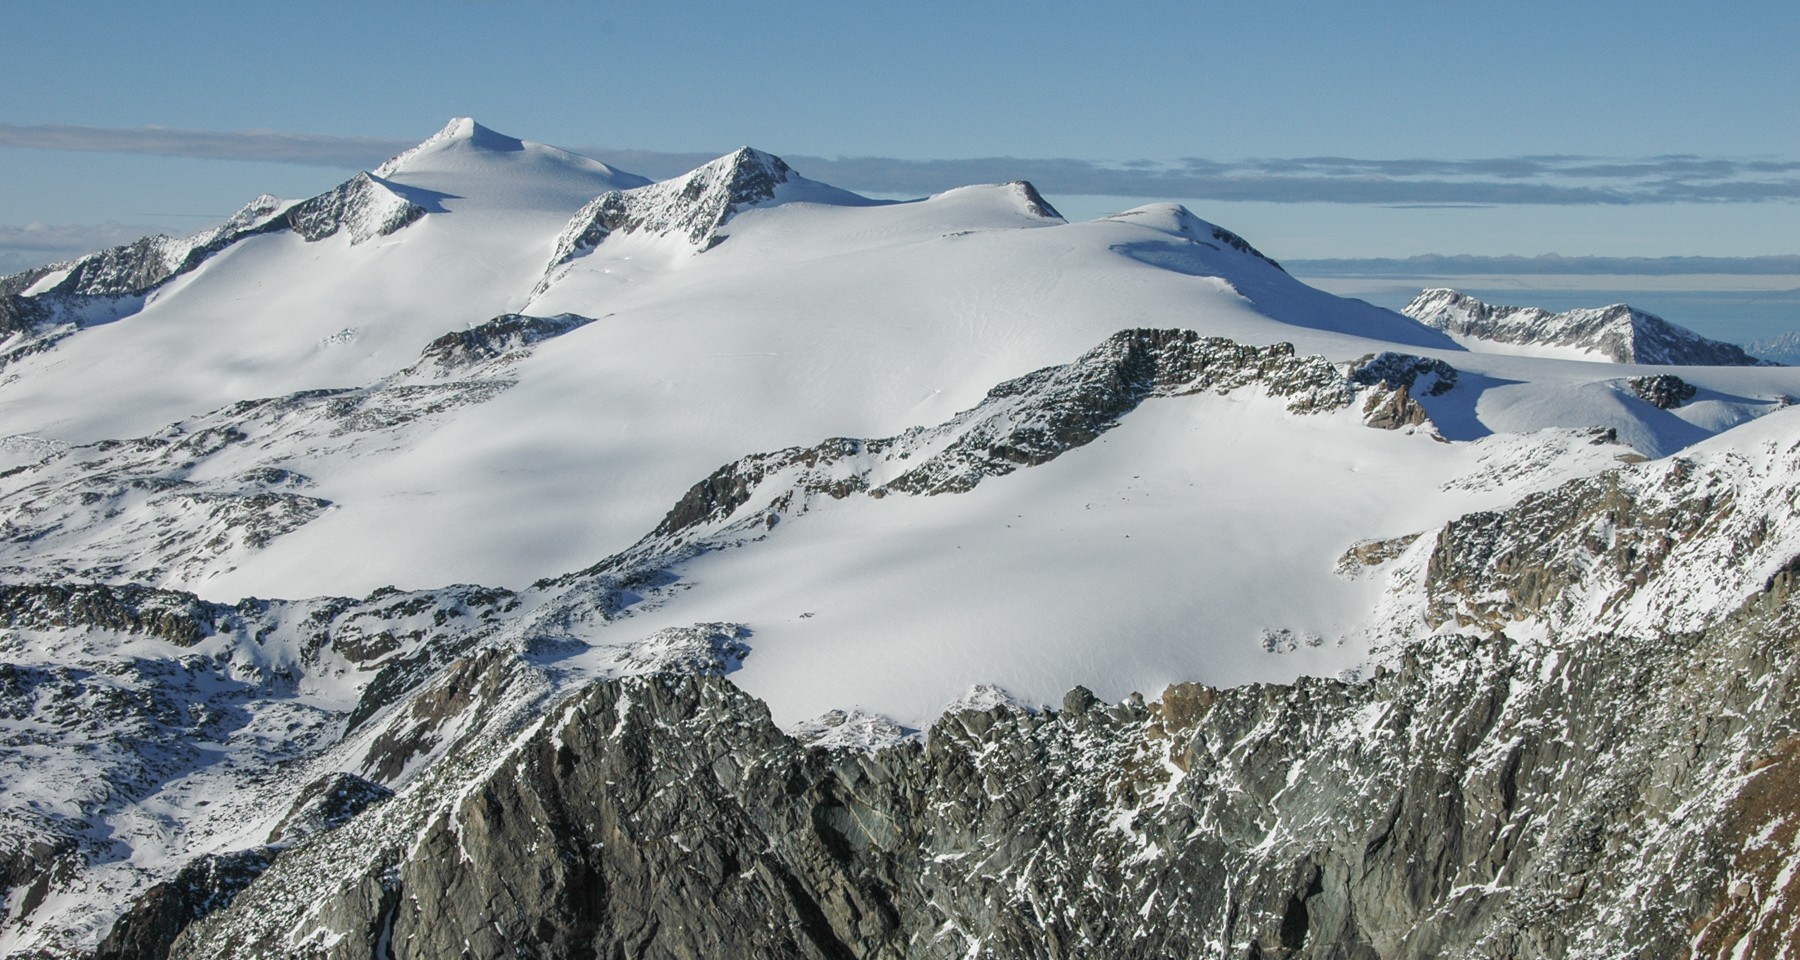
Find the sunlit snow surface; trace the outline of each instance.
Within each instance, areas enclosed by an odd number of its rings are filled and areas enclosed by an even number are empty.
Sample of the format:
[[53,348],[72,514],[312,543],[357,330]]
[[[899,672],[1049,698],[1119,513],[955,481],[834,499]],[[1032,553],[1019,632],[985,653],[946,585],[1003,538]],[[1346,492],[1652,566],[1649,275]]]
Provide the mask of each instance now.
[[[530,302],[568,217],[595,194],[644,182],[585,159],[460,121],[378,172],[428,214],[395,234],[353,247],[342,235],[311,244],[288,232],[244,240],[158,292],[140,314],[90,330],[9,370],[0,391],[0,432],[49,444],[134,436],[239,399],[369,383],[410,363],[428,339],[510,310],[597,318],[516,364],[511,389],[358,446],[274,446],[232,466],[275,465],[305,475],[330,510],[264,547],[164,583],[227,602],[242,596],[360,595],[387,584],[413,589],[457,581],[518,587],[593,563],[636,542],[689,485],[730,459],[834,436],[875,437],[946,420],[1007,378],[1073,358],[1123,327],[1184,328],[1254,344],[1288,341],[1339,362],[1389,348],[1442,357],[1465,372],[1460,389],[1427,401],[1444,435],[1459,441],[1559,427],[1607,426],[1644,455],[1663,456],[1764,409],[1800,384],[1789,370],[1681,369],[1708,393],[1686,409],[1662,412],[1615,388],[1634,368],[1465,352],[1447,337],[1394,313],[1310,289],[1181,207],[1159,204],[1073,225],[1043,214],[1018,185],[971,186],[912,203],[871,206],[800,179],[727,222],[722,244],[701,254],[681,236],[615,235],[566,267]],[[1472,455],[1463,447],[1365,430],[1348,415],[1305,422],[1245,398],[1151,403],[1105,442],[968,496],[851,505],[739,555],[702,560],[688,575],[706,587],[658,616],[749,605],[772,620],[745,682],[754,684],[783,649],[831,651],[813,666],[900,663],[911,673],[943,672],[928,697],[903,710],[897,696],[868,699],[915,718],[971,681],[1042,677],[1033,692],[1130,669],[1119,687],[1185,677],[1230,681],[1350,668],[1361,655],[1347,637],[1373,588],[1334,579],[1331,564],[1355,540],[1417,531],[1471,507],[1468,498],[1438,493]],[[1284,659],[1257,646],[1261,629],[1288,627],[1322,641]]]
[[[474,583],[525,591],[496,638],[519,643],[570,598],[532,582],[586,568],[639,543],[693,484],[744,455],[944,425],[1009,379],[1074,360],[1122,329],[1186,329],[1258,346],[1285,341],[1340,366],[1386,350],[1442,359],[1460,371],[1454,390],[1421,398],[1434,425],[1391,431],[1365,426],[1361,406],[1297,414],[1259,387],[1149,399],[1093,442],[955,494],[824,497],[666,569],[667,582],[616,613],[557,623],[578,645],[556,654],[565,681],[639,668],[692,623],[741,624],[746,654],[733,678],[792,728],[834,710],[854,711],[829,736],[886,728],[871,713],[917,728],[982,683],[1024,703],[1053,703],[1078,683],[1109,699],[1183,680],[1230,684],[1362,671],[1409,609],[1387,576],[1419,556],[1345,564],[1358,543],[1406,537],[1631,460],[1685,451],[1723,462],[1786,437],[1793,411],[1742,427],[1800,394],[1800,371],[1787,368],[1647,368],[1472,350],[1393,312],[1305,287],[1232,235],[1168,203],[1074,225],[1049,214],[1021,184],[967,187],[915,202],[877,205],[797,178],[734,213],[708,250],[683,237],[617,231],[569,263],[552,263],[574,215],[598,195],[646,182],[577,156],[461,122],[375,172],[425,215],[401,229],[354,245],[342,234],[310,244],[290,231],[248,237],[153,293],[142,308],[0,369],[0,467],[0,511],[24,525],[67,494],[39,541],[0,543],[0,560],[21,579],[67,580],[44,565],[112,550],[121,574],[231,604],[246,596],[303,598]],[[73,648],[57,633],[0,635],[10,662],[118,664],[84,681],[97,690],[146,684],[220,706],[222,719],[186,740],[153,723],[141,733],[168,750],[41,745],[10,756],[9,804],[33,817],[89,815],[116,859],[44,909],[91,941],[120,899],[193,854],[256,843],[288,801],[284,782],[246,773],[310,750],[309,771],[354,764],[377,726],[331,747],[371,665],[304,657],[306,604],[275,608],[269,635],[219,634],[192,648],[96,632]],[[264,543],[211,537],[219,517],[156,500],[164,483],[186,484],[193,503],[273,475],[304,505]],[[420,359],[427,343],[509,312],[593,319],[517,351],[452,370]],[[1646,372],[1677,374],[1698,390],[1685,406],[1658,410],[1623,386]],[[423,637],[474,617],[445,594],[391,626]],[[133,537],[208,543],[208,552],[149,571]],[[351,392],[297,397],[248,411],[235,403],[329,388]],[[104,761],[143,781],[115,791]],[[777,484],[735,515],[768,509]]]

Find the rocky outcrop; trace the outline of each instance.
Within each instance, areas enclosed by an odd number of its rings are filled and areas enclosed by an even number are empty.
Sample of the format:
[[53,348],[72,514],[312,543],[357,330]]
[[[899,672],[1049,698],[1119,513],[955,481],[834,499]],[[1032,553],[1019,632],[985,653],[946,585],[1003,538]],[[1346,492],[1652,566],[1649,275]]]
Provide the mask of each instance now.
[[521,359],[537,344],[593,322],[593,318],[570,314],[547,317],[506,314],[464,330],[445,333],[426,346],[415,369],[429,366],[440,372],[458,371],[481,365]]
[[1557,636],[1578,637],[1616,632],[1699,631],[1720,603],[1742,595],[1800,551],[1800,523],[1791,506],[1800,473],[1800,443],[1769,443],[1752,454],[1698,459],[1677,458],[1611,471],[1526,497],[1508,510],[1476,512],[1450,522],[1436,535],[1417,575],[1422,605],[1418,615],[1425,626],[1488,630],[1507,629],[1522,621],[1534,621]]
[[877,439],[832,438],[815,445],[748,456],[726,464],[688,490],[644,542],[588,571],[624,569],[651,556],[666,563],[671,551],[704,527],[722,525],[755,499],[767,500],[764,510],[731,524],[733,531],[775,526],[783,512],[805,509],[804,499],[815,495],[841,499],[860,492],[874,497],[966,493],[985,479],[1047,462],[1072,449],[1091,443],[1148,398],[1256,389],[1280,400],[1294,414],[1329,412],[1349,406],[1358,388],[1321,357],[1299,357],[1289,343],[1255,347],[1178,330],[1127,330],[1113,336],[1072,363],[1046,368],[994,387],[980,404],[940,425]]
[[1094,440],[1145,399],[1256,387],[1284,401],[1291,412],[1308,413],[1341,408],[1349,403],[1353,388],[1320,357],[1298,357],[1290,344],[1255,347],[1175,329],[1122,331],[1072,363],[1035,372],[993,388],[981,405],[958,417],[956,440],[881,488],[883,492],[918,494],[967,491],[985,478],[1041,463]]
[[1455,388],[1458,376],[1457,370],[1444,361],[1391,352],[1367,356],[1352,364],[1349,378],[1353,383],[1372,388],[1363,405],[1364,422],[1371,427],[1389,430],[1426,426],[1432,423],[1429,413],[1414,395],[1440,396]]
[[1062,220],[1066,219],[1041,194],[1033,184],[1026,180],[1009,181],[1006,185],[1016,191],[1025,210],[1032,215],[1043,219],[1054,220]]
[[1693,399],[1697,392],[1697,388],[1678,377],[1670,374],[1626,378],[1626,385],[1633,395],[1661,409],[1674,409]]
[[1712,340],[1651,314],[1621,304],[1556,313],[1539,308],[1491,305],[1453,289],[1425,289],[1402,310],[1405,315],[1456,337],[1508,345],[1584,352],[1594,359],[1627,364],[1666,365],[1754,365],[1762,362],[1736,345]]
[[225,855],[204,855],[186,864],[174,879],[152,886],[112,927],[93,954],[93,960],[163,960],[179,933],[195,920],[226,906],[273,862],[273,849],[261,848]]
[[404,198],[385,182],[367,173],[358,173],[355,177],[330,191],[296,205],[283,214],[282,221],[308,242],[316,242],[345,231],[353,245],[396,232],[427,214],[424,208]]
[[1286,273],[1280,264],[1260,251],[1236,233],[1202,219],[1183,206],[1176,204],[1162,203],[1138,207],[1110,216],[1104,219],[1157,224],[1157,228],[1171,232],[1183,238],[1216,250],[1228,248],[1247,255],[1267,266]]
[[[940,425],[879,439],[832,438],[814,446],[754,455],[724,465],[681,497],[651,536],[663,540],[702,525],[721,523],[755,498],[773,495],[760,485],[780,476],[790,492],[771,503],[772,516],[799,505],[795,496],[824,495],[838,500],[858,492],[878,497],[896,494],[928,495],[967,492],[984,480],[1043,463],[1095,440],[1146,399],[1253,389],[1282,400],[1288,411],[1305,416],[1349,407],[1360,387],[1371,384],[1370,401],[1407,403],[1406,386],[1429,374],[1428,393],[1439,395],[1455,385],[1455,370],[1439,361],[1410,358],[1383,361],[1409,374],[1388,373],[1401,383],[1397,392],[1366,371],[1346,378],[1322,358],[1297,356],[1289,343],[1255,347],[1178,330],[1132,330],[1120,332],[1070,364],[1046,368],[996,386],[977,406]],[[777,521],[766,514],[755,521],[770,526]],[[1427,422],[1421,407],[1413,423]],[[1363,363],[1357,370],[1388,369]],[[1387,426],[1371,414],[1370,425]]]
[[221,225],[187,237],[152,236],[66,262],[0,278],[0,367],[25,357],[51,349],[95,315],[116,315],[134,311],[144,296],[173,279],[194,270],[211,257],[243,238],[283,228],[280,199],[265,194],[256,198]]
[[[44,305],[33,298],[28,298],[0,290],[0,339],[29,335],[37,331],[49,317],[49,311]],[[17,279],[35,282],[39,275],[35,272],[17,276]],[[15,284],[22,289],[30,286],[30,282]]]
[[[1704,930],[1702,956],[1726,956],[1749,930],[1774,944],[1787,917],[1748,916],[1737,903],[1789,902],[1793,856],[1779,829],[1800,811],[1774,784],[1791,761],[1799,612],[1782,580],[1705,632],[1571,645],[1513,641],[1504,635],[1435,637],[1412,644],[1368,683],[1310,680],[1288,686],[1170,687],[1159,701],[1106,704],[1077,689],[1057,712],[1034,713],[1003,705],[944,716],[924,738],[874,752],[809,748],[773,727],[761,706],[722,679],[670,674],[594,683],[466,782],[425,786],[348,823],[326,842],[291,849],[228,908],[198,921],[176,944],[171,956],[448,957],[465,955],[827,957],[1251,956],[1393,958],[1678,955]],[[350,875],[319,875],[348,846],[381,848]]]
[[191,646],[213,632],[218,621],[233,612],[231,607],[207,603],[187,593],[154,589],[132,584],[118,586],[45,584],[16,586],[0,585],[0,624],[10,628],[39,629],[97,629],[159,637],[177,646]]
[[179,238],[157,235],[98,252],[45,271],[67,270],[55,283],[37,292],[33,297],[53,300],[60,296],[95,297],[141,296],[177,276],[192,271],[204,261],[244,237],[280,228],[274,217],[282,206],[282,201],[266,193],[251,201],[223,224],[192,236]]
[[311,243],[346,231],[353,245],[391,234],[421,218],[427,211],[395,191],[390,184],[365,172],[319,196],[291,205],[269,194],[258,196],[221,225],[187,237],[152,236],[66,262],[0,278],[0,341],[12,335],[21,342],[0,343],[0,366],[51,348],[97,316],[114,319],[137,311],[146,296],[243,239],[290,229]]
[[291,844],[339,827],[374,804],[391,798],[393,790],[349,772],[336,772],[317,779],[300,792],[287,813],[271,832],[267,842],[272,845],[280,843]]
[[577,257],[612,234],[645,232],[682,238],[704,251],[720,241],[719,230],[740,208],[775,198],[776,188],[796,176],[784,160],[746,146],[682,176],[630,190],[608,192],[593,199],[574,215],[556,245],[550,265],[552,269]]
[[[571,218],[556,243],[545,272],[532,294],[541,294],[565,272],[564,267],[614,235],[641,234],[677,238],[703,253],[726,240],[725,225],[744,208],[795,198],[828,203],[860,205],[875,202],[802,177],[778,157],[746,146],[681,176],[625,190],[611,190],[592,199]],[[1021,202],[1034,216],[1059,217],[1029,184],[1020,184]]]

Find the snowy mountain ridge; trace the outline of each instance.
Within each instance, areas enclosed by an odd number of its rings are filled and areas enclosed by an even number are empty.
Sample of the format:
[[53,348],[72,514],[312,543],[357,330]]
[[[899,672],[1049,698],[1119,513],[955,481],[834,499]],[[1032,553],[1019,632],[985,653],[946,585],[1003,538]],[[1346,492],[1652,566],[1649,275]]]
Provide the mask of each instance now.
[[[0,954],[37,957],[427,957],[490,954],[967,957],[1198,955],[1329,958],[1779,956],[1800,893],[1800,812],[1792,802],[1800,481],[1795,368],[1745,365],[1613,310],[1519,318],[1445,291],[1422,299],[1530,342],[1507,344],[1308,288],[1238,234],[1168,202],[1072,223],[1022,180],[885,203],[807,180],[778,158],[746,147],[660,184],[459,118],[419,146],[311,201],[258,200],[228,223],[183,242],[156,238],[0,281],[14,329],[0,383],[0,848]],[[1595,351],[1628,326],[1633,353],[1601,364]]]
[[1791,332],[1778,336],[1759,340],[1750,344],[1748,348],[1753,355],[1769,361],[1790,365],[1800,365],[1800,332]]
[[611,235],[636,233],[681,238],[702,253],[724,241],[723,227],[740,209],[777,200],[859,205],[873,202],[801,177],[779,158],[746,146],[678,178],[623,191],[611,191],[594,198],[577,211],[557,240],[545,276],[534,290],[534,295],[548,288],[558,276],[558,268],[592,249]]
[[1625,364],[1668,365],[1752,365],[1760,362],[1736,345],[1713,340],[1624,304],[1554,313],[1541,308],[1492,305],[1452,289],[1436,288],[1424,290],[1401,311],[1421,322],[1475,344],[1492,344],[1547,356],[1569,356]]

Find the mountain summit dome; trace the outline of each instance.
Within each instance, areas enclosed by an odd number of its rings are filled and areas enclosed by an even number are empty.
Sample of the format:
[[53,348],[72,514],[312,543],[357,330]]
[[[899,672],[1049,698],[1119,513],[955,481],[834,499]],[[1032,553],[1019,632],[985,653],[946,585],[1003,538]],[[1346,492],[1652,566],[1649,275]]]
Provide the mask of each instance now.
[[458,117],[452,119],[440,130],[417,145],[389,159],[373,171],[377,176],[389,178],[402,174],[417,161],[430,155],[456,151],[484,151],[502,153],[520,152],[526,149],[525,142],[483,126],[470,117]]

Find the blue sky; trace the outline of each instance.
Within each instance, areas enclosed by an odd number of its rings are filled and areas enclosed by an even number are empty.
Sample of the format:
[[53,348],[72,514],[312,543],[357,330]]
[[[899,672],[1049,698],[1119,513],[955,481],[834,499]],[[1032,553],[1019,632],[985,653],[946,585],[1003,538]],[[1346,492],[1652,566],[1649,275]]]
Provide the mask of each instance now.
[[973,180],[1032,178],[1073,215],[1093,215],[1153,199],[1178,199],[1286,259],[1432,254],[1740,257],[1800,253],[1800,8],[1791,2],[1506,4],[1264,2],[1092,4],[990,2],[886,4],[568,0],[143,4],[73,2],[10,4],[0,48],[0,261],[30,256],[29,247],[117,241],[142,228],[187,229],[221,217],[259,191],[298,196],[320,191],[462,114],[523,138],[611,154],[628,168],[654,176],[746,142],[788,157],[807,174],[870,193],[913,194]]

